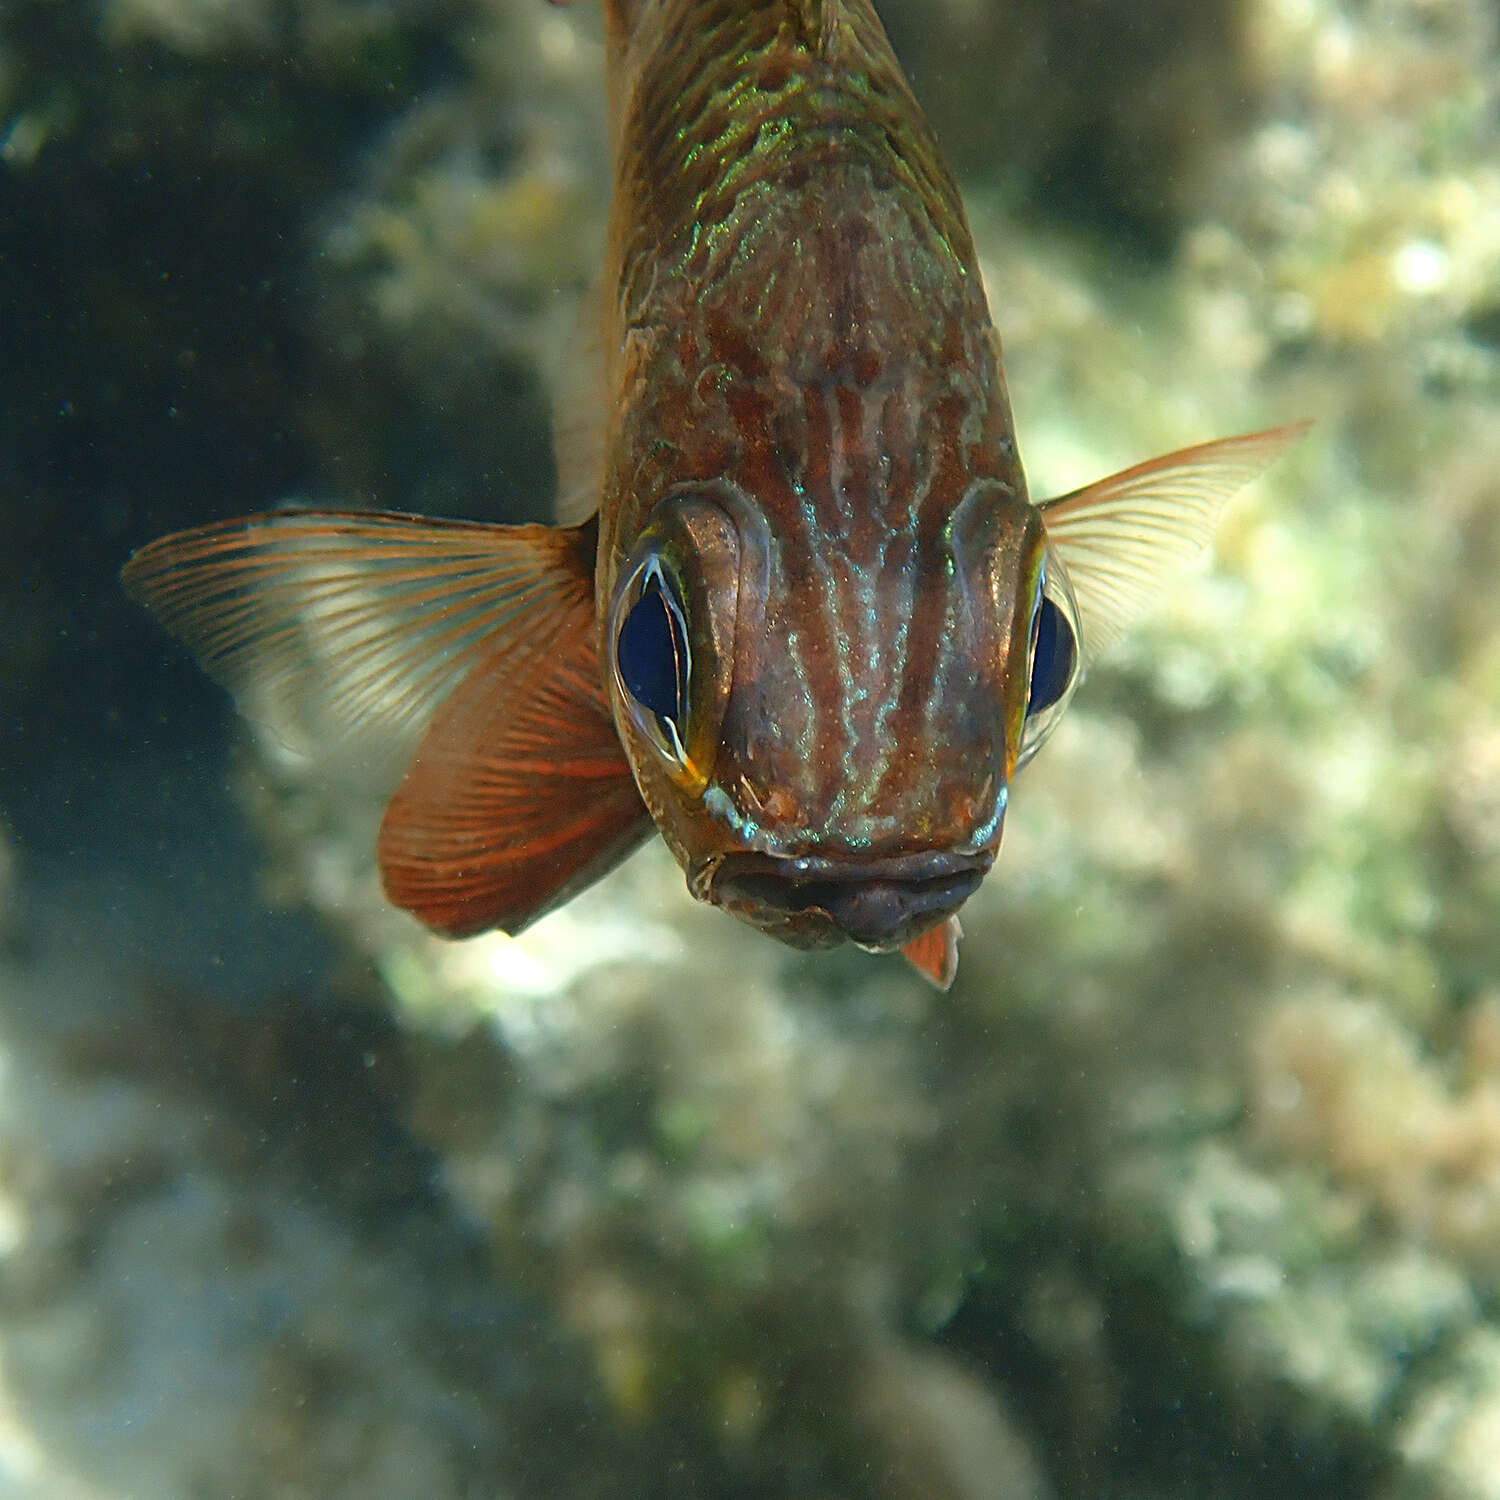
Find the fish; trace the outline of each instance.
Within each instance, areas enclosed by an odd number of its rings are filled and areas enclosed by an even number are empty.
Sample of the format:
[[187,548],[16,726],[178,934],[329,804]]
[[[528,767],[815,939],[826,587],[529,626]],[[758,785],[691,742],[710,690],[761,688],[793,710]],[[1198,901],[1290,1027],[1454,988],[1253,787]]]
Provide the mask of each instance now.
[[392,786],[374,851],[387,898],[444,937],[520,931],[604,875],[655,830],[670,848],[692,894],[794,948],[898,952],[940,989],[954,982],[962,908],[995,863],[1013,779],[1053,731],[1087,669],[1208,545],[1223,507],[1303,430],[1298,423],[1187,447],[1042,503],[1031,501],[1016,442],[1000,347],[959,191],[869,0],[603,0],[614,190],[595,320],[556,416],[560,497],[556,524],[502,525],[371,510],[278,509],[169,534],[132,554],[122,581],[234,696],[242,712],[307,754],[355,763]]

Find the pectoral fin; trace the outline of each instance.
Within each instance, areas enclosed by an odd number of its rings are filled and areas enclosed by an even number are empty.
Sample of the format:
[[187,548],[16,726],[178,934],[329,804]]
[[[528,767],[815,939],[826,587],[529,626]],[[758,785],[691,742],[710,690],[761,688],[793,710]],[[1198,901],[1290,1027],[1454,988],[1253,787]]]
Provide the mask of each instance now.
[[592,568],[593,529],[493,525],[387,513],[287,509],[203,526],[162,538],[135,552],[123,571],[123,582],[234,696],[241,713],[271,729],[289,747],[317,761],[368,771],[372,782],[388,794],[420,743],[436,711],[498,640],[524,629],[536,610],[549,615],[557,580]]
[[904,945],[900,951],[913,968],[937,988],[945,992],[950,988],[956,976],[958,957],[957,949],[962,930],[957,916],[950,916],[942,923]]
[[1164,581],[1207,548],[1224,507],[1234,494],[1258,476],[1311,424],[1305,422],[1206,443],[1161,456],[1040,505],[1047,533],[1067,572],[1080,610],[1085,656],[1089,661],[1114,642],[1159,597]]
[[600,681],[592,579],[593,552],[580,547],[571,558],[558,561],[546,586],[536,589],[436,714],[386,812],[376,848],[387,897],[445,936],[460,937],[497,927],[513,934],[607,872],[653,828],[620,744]]
[[499,925],[513,932],[601,875],[652,827],[616,735],[599,679],[593,589],[597,523],[571,528],[484,525],[384,513],[289,510],[206,526],[161,539],[134,554],[123,581],[235,696],[242,711],[273,729],[288,745],[318,760],[339,759],[385,793],[406,768],[384,818],[377,852],[390,898],[445,934],[462,935]]

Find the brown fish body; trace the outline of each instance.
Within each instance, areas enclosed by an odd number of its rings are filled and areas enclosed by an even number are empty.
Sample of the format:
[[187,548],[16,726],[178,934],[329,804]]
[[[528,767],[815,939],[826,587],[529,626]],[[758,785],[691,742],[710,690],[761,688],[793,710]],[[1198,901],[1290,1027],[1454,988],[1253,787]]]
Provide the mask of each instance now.
[[582,526],[491,527],[378,513],[282,512],[198,528],[142,548],[124,577],[254,715],[295,744],[375,743],[406,770],[387,810],[377,850],[388,895],[441,933],[517,930],[605,872],[655,824],[680,862],[693,892],[793,945],[898,948],[943,985],[956,965],[957,910],[995,860],[1011,778],[1064,709],[1085,662],[1157,594],[1170,569],[1205,546],[1222,504],[1291,440],[1291,428],[1185,449],[1038,508],[1027,500],[998,350],[959,195],[867,0],[605,0],[616,185],[602,289],[602,379],[584,430]]
[[[635,41],[612,39],[626,85],[617,103],[617,180],[609,273],[616,284],[613,387],[618,423],[605,452],[599,597],[608,600],[645,521],[674,495],[726,509],[741,549],[731,697],[712,743],[711,795],[674,798],[641,745],[633,757],[647,802],[699,894],[711,894],[720,865],[746,852],[819,863],[819,878],[936,852],[975,870],[989,865],[1013,756],[994,670],[1006,662],[1005,622],[968,606],[1001,511],[1023,528],[1029,516],[998,352],[959,195],[869,5],[666,3],[643,17]],[[765,923],[796,941],[839,941],[847,934],[812,907]],[[646,21],[657,36],[692,38],[689,44],[649,54]],[[911,935],[901,926],[864,935],[896,946]]]

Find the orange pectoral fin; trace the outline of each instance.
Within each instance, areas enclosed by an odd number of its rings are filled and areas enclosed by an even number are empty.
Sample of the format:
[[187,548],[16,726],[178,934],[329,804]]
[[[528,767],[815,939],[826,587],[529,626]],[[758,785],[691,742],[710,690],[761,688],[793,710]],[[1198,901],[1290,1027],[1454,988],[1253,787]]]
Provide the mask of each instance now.
[[902,947],[901,953],[920,974],[940,990],[949,990],[956,976],[958,957],[958,941],[963,933],[957,916],[950,916],[941,924],[913,939]]
[[497,927],[513,934],[607,872],[654,826],[636,788],[600,683],[591,578],[560,575],[555,587],[535,593],[436,714],[385,814],[376,848],[387,897],[445,936],[462,937]]
[[607,871],[651,826],[613,727],[598,674],[593,584],[597,522],[566,528],[460,522],[382,512],[286,510],[208,525],[163,538],[137,551],[124,569],[124,582],[235,696],[241,709],[295,749],[387,790],[407,768],[384,819],[378,852],[388,894],[436,929],[457,936],[497,925],[515,930]]

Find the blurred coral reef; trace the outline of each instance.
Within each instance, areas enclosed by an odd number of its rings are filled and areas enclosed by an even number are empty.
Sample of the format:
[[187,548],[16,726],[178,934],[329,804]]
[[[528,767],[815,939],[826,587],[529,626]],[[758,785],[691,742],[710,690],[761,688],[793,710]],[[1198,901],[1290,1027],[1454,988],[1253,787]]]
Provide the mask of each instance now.
[[[999,868],[969,907],[959,983],[939,998],[892,960],[789,952],[694,904],[657,846],[522,937],[442,944],[384,905],[370,857],[379,809],[248,729],[233,756],[234,792],[258,835],[253,902],[315,913],[335,939],[334,980],[290,972],[249,1000],[171,985],[170,924],[149,914],[127,962],[109,956],[106,908],[50,902],[41,815],[0,785],[19,851],[0,841],[0,1481],[27,1495],[713,1496],[867,1500],[1344,1495],[1383,1500],[1500,1500],[1500,338],[1500,21],[1486,0],[1021,3],[885,0],[881,8],[966,185],[1034,493],[1044,496],[1183,443],[1308,416],[1312,433],[1229,514],[1213,570],[1191,580],[1092,677],[1014,796]],[[547,415],[596,259],[607,195],[597,7],[526,0],[104,0],[96,7],[21,0],[0,17],[0,292],[19,317],[0,452],[25,546],[0,563],[0,707],[41,724],[75,637],[122,639],[138,701],[104,738],[122,772],[173,730],[144,662],[167,651],[146,618],[90,603],[131,543],[293,494],[500,519],[545,515],[555,482]],[[171,839],[148,823],[134,861],[199,860],[177,913],[222,880],[188,791]],[[36,765],[95,752],[70,718]],[[103,952],[58,964],[78,928]],[[211,780],[223,752],[193,708]]]

